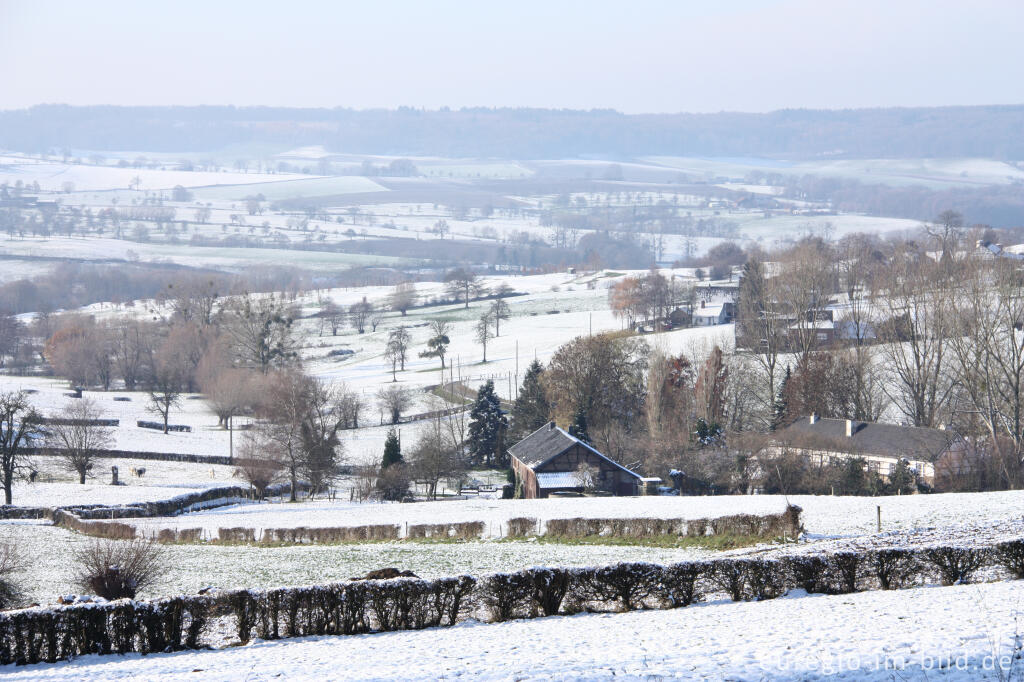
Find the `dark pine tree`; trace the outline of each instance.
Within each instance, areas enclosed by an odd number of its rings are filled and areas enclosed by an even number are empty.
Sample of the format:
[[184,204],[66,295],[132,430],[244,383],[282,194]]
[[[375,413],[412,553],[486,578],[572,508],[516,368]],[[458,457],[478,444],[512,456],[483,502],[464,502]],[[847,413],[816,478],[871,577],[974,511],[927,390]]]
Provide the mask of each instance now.
[[789,398],[787,388],[791,378],[791,374],[790,367],[787,365],[785,374],[779,387],[778,392],[773,404],[773,417],[770,428],[773,431],[784,425],[788,417],[788,410]]
[[401,452],[401,448],[399,439],[395,429],[390,429],[386,438],[381,466],[382,471],[396,464],[403,464],[404,460]]
[[569,434],[577,438],[581,441],[587,444],[592,443],[589,436],[586,412],[581,405],[575,412],[572,423],[569,428]]
[[507,419],[502,412],[499,398],[495,393],[493,380],[488,380],[479,390],[470,412],[470,422],[468,428],[468,446],[471,462],[485,465],[500,464],[504,459],[503,447],[504,433],[508,426]]
[[520,390],[511,410],[514,433],[514,437],[517,441],[545,425],[549,421],[551,407],[544,390],[542,383],[544,367],[535,359],[528,367]]

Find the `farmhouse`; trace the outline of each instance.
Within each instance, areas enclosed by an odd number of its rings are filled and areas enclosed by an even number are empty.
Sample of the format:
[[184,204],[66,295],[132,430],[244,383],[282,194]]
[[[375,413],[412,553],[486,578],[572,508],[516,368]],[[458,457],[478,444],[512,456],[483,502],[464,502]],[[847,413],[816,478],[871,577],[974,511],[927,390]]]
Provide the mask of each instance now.
[[694,326],[712,326],[726,324],[732,321],[734,314],[734,308],[733,303],[729,301],[725,301],[717,303],[709,303],[702,300],[699,308],[693,313],[693,322]]
[[864,459],[868,467],[886,478],[900,460],[906,460],[925,483],[933,484],[935,477],[935,463],[963,450],[965,444],[962,438],[950,431],[937,429],[839,419],[821,418],[811,414],[776,432],[775,447],[796,451],[823,464],[833,461],[859,457]]
[[555,492],[582,492],[586,490],[602,491],[617,496],[630,496],[638,494],[643,481],[640,475],[622,466],[551,422],[531,434],[509,449],[513,469],[524,498],[544,498]]

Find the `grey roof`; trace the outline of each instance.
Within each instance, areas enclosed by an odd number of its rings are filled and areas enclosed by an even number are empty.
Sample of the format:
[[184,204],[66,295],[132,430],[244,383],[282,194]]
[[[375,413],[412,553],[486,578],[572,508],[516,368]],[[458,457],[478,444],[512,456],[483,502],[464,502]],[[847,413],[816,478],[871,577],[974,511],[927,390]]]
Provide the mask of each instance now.
[[532,469],[536,469],[545,463],[567,451],[578,444],[632,476],[639,478],[638,474],[621,465],[589,445],[549,422],[509,448],[509,453],[517,459]]
[[953,432],[938,429],[859,421],[853,420],[853,435],[848,437],[846,433],[846,419],[817,418],[813,425],[806,415],[776,433],[775,440],[789,443],[800,448],[828,450],[858,454],[897,457],[928,461],[933,461],[953,444],[957,437]]

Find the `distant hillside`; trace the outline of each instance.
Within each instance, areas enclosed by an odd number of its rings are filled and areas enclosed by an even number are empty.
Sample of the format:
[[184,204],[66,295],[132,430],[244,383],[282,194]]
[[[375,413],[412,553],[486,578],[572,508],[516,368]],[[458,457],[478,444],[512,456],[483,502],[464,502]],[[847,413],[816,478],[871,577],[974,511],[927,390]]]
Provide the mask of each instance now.
[[338,152],[463,157],[534,158],[568,158],[588,156],[624,158],[648,154],[714,156],[749,156],[799,158],[876,158],[983,157],[1004,160],[1024,160],[1024,105],[998,106],[840,110],[785,110],[762,114],[747,113],[627,115],[608,110],[474,109],[427,111],[404,108],[396,110],[294,109],[259,107],[132,107],[41,105],[30,109],[0,112],[0,147],[31,153],[66,148],[114,151],[189,152],[214,151],[234,144],[321,145]]

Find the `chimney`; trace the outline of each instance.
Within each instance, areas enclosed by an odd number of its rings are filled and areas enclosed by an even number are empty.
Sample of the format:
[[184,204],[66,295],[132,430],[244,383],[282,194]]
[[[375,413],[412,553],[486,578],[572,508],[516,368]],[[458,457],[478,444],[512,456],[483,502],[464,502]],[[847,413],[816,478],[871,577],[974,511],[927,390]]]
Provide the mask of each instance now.
[[817,414],[812,412],[809,418],[809,423],[810,425],[814,425],[817,420]]
[[706,301],[702,299],[700,303],[700,306],[702,309],[706,307]]
[[854,422],[850,419],[846,419],[846,437],[852,437],[854,430]]
[[549,431],[553,431],[555,429],[555,425],[556,426],[554,421],[550,421],[548,425],[548,429]]

